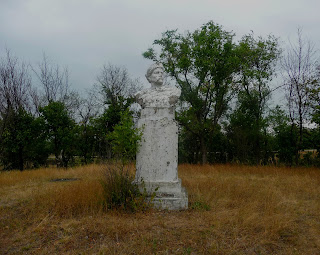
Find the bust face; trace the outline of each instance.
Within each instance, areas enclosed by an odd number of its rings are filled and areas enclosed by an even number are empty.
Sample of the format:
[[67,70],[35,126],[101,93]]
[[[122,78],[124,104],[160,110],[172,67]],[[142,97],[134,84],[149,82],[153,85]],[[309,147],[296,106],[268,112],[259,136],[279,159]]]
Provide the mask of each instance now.
[[152,86],[159,87],[163,85],[164,73],[163,69],[161,67],[154,69],[154,70],[150,76],[149,75],[148,79]]

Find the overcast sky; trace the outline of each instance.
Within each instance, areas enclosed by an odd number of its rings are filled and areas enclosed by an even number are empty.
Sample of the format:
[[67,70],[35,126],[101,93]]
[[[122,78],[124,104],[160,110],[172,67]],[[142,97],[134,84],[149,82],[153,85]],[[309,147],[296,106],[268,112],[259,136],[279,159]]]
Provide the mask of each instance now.
[[309,38],[315,44],[316,48],[320,48],[320,0],[187,0],[164,0],[160,1],[146,0],[0,0],[0,55],[3,56],[3,52],[6,47],[19,58],[32,64],[36,64],[41,61],[43,52],[55,63],[69,68],[70,74],[70,80],[74,89],[81,91],[92,86],[103,64],[108,63],[125,66],[133,78],[140,78],[143,83],[147,84],[144,75],[147,68],[151,62],[142,57],[142,52],[146,51],[152,44],[153,40],[160,38],[163,31],[178,28],[181,33],[187,30],[192,31],[211,20],[223,26],[225,30],[234,32],[239,37],[252,31],[257,35],[264,35],[273,34],[285,41],[289,38],[294,39],[298,27],[303,27],[303,34]]

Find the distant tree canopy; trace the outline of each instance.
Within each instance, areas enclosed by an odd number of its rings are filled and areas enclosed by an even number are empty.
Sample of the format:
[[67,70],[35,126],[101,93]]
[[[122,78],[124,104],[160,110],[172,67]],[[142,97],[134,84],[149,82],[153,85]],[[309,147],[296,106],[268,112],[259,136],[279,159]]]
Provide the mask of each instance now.
[[[297,34],[298,40],[285,49],[281,49],[277,38],[271,35],[266,37],[256,36],[252,31],[236,41],[235,33],[227,31],[220,25],[211,21],[194,30],[181,33],[176,30],[165,31],[159,39],[153,41],[154,46],[142,54],[145,58],[162,63],[172,83],[181,89],[181,96],[176,111],[176,118],[179,124],[179,162],[198,163],[220,163],[233,162],[251,164],[320,165],[320,154],[313,151],[302,151],[308,149],[320,149],[320,70],[317,52],[309,41],[305,40],[300,29]],[[0,169],[4,170],[33,168],[54,163],[58,167],[66,167],[111,159],[134,160],[137,147],[136,141],[140,139],[139,131],[134,127],[134,121],[139,115],[139,109],[133,106],[135,93],[142,88],[140,81],[132,78],[125,67],[107,64],[97,71],[96,83],[90,91],[81,95],[70,87],[68,69],[55,64],[44,54],[41,63],[31,67],[15,57],[7,50],[5,55],[0,58]],[[274,92],[278,93],[282,90],[285,96],[281,102],[272,103]],[[281,78],[275,81],[274,77],[281,72]]]
[[[45,55],[42,63],[32,70],[36,75],[38,86],[32,85],[30,69],[7,51],[7,55],[0,62],[0,167],[5,170],[17,169],[22,170],[48,164],[48,156],[53,155],[55,164],[59,167],[68,167],[75,164],[86,164],[92,162],[94,158],[105,160],[114,157],[119,153],[112,149],[120,138],[121,130],[126,130],[128,139],[136,134],[121,125],[122,116],[126,112],[126,127],[132,127],[131,118],[132,113],[129,109],[133,101],[133,94],[141,88],[139,81],[131,79],[125,68],[111,65],[104,66],[97,78],[96,94],[88,93],[87,98],[82,98],[74,91],[70,89],[67,69],[62,69],[57,65],[51,64],[49,60]],[[113,128],[119,129],[117,137]],[[115,134],[111,140],[111,133]]]

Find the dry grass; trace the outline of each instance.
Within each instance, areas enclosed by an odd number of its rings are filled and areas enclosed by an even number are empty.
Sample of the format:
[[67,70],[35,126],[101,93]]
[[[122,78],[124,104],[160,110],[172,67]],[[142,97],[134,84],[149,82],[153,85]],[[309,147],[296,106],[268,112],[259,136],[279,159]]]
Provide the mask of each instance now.
[[[101,203],[101,186],[99,182],[102,166],[92,165],[68,170],[44,169],[22,172],[6,172],[0,174],[0,254],[180,254],[320,254],[320,169],[310,168],[288,168],[217,165],[210,166],[184,165],[179,166],[179,175],[189,194],[189,209],[181,212],[151,211],[133,214],[114,211],[104,212]],[[59,178],[79,178],[79,180],[67,182],[51,182],[50,180]]]

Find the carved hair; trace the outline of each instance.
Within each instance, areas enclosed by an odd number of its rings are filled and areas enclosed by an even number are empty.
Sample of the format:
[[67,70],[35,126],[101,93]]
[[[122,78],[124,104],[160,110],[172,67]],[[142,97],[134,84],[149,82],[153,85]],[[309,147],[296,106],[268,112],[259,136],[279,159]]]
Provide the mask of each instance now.
[[164,68],[162,64],[160,63],[155,63],[153,64],[149,67],[145,76],[149,82],[149,78],[152,74],[155,69],[160,68],[164,71]]

